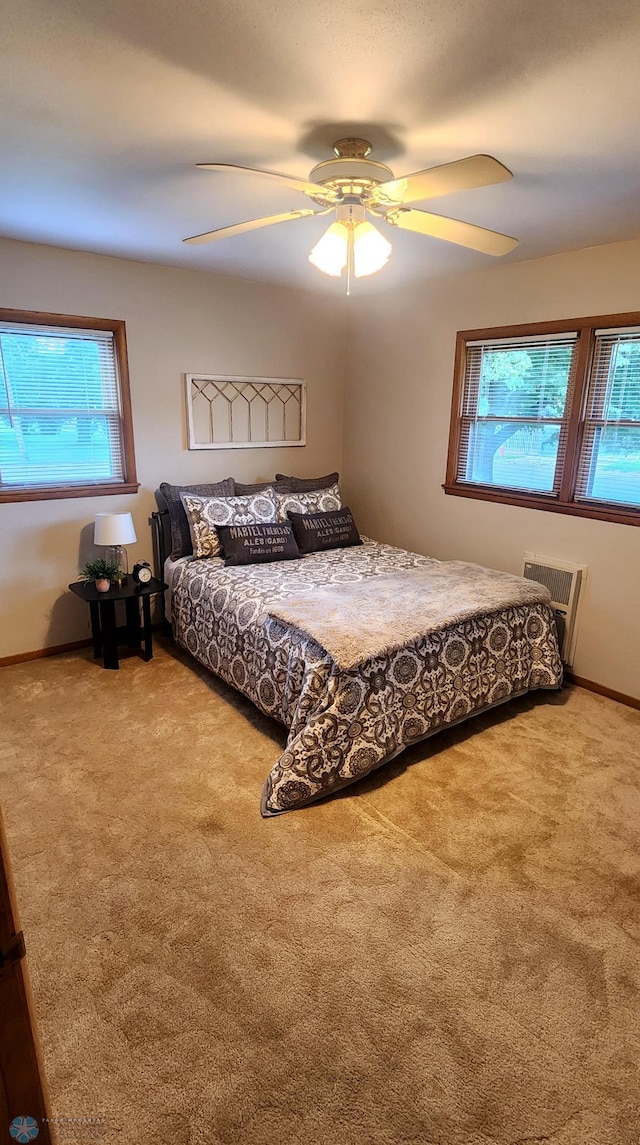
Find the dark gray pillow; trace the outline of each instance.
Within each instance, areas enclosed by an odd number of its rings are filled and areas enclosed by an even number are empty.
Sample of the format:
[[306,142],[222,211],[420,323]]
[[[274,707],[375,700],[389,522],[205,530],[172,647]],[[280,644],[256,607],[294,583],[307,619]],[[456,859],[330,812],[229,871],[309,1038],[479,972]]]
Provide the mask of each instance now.
[[247,525],[218,526],[217,530],[226,566],[234,566],[258,563],[265,563],[300,558],[300,553],[294,537],[292,526],[287,522],[275,524],[263,523]]
[[170,518],[172,547],[171,552],[171,558],[175,559],[192,554],[193,550],[188,521],[185,510],[180,498],[182,493],[191,493],[201,496],[234,496],[234,485],[233,478],[229,477],[215,483],[199,484],[184,486],[177,486],[163,482],[160,486],[160,490],[165,498]]
[[239,482],[234,479],[234,491],[236,496],[252,495],[255,493],[262,492],[266,489],[272,487],[277,491],[287,492],[286,489],[278,490],[278,483],[274,481],[270,481],[254,483],[243,483]]
[[361,545],[362,542],[349,507],[342,507],[341,509],[305,514],[289,511],[288,516],[292,524],[293,531],[300,553],[304,555],[325,550]]
[[[339,483],[339,473],[335,472],[324,476],[316,478],[300,478],[292,476],[288,476],[278,473],[276,475],[277,492],[305,492],[328,488],[334,484]],[[286,485],[286,487],[279,488]]]

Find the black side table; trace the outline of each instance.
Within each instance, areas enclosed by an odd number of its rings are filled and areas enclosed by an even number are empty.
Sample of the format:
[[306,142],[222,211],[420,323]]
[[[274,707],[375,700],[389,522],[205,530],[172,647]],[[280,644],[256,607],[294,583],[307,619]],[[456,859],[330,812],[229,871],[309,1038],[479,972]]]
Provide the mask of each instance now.
[[[118,644],[126,642],[129,648],[140,649],[142,635],[144,642],[143,660],[148,661],[153,657],[150,598],[169,587],[160,580],[153,578],[145,585],[137,585],[130,576],[123,585],[112,585],[107,592],[99,592],[93,583],[75,582],[69,585],[70,590],[89,604],[90,608],[94,660],[103,655],[103,666],[107,669],[119,669]],[[125,601],[126,626],[119,628],[116,624],[116,601]],[[141,598],[143,607],[143,625],[141,629],[139,602]]]

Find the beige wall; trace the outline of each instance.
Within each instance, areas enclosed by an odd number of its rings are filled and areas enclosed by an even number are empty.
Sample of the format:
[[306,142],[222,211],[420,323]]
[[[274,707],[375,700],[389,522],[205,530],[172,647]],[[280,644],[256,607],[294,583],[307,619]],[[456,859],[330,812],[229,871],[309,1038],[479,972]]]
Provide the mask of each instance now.
[[[131,558],[151,557],[148,516],[154,505],[153,490],[162,479],[180,482],[219,478],[231,473],[244,480],[272,476],[277,469],[309,474],[342,467],[344,489],[363,529],[380,538],[443,558],[467,559],[520,573],[524,549],[589,565],[574,668],[581,676],[640,697],[640,529],[444,496],[442,492],[450,410],[454,337],[458,329],[640,309],[640,242],[612,245],[519,264],[493,266],[481,272],[397,290],[343,300],[199,273],[0,240],[0,306],[126,319],[140,494],[134,497],[72,499],[0,505],[0,530],[2,534],[0,658],[84,638],[89,628],[83,605],[66,590],[82,562],[96,511],[132,510],[139,540],[130,550]],[[181,386],[184,371],[303,377],[308,379],[308,446],[283,450],[187,451]],[[344,452],[342,439],[343,383],[347,377]],[[345,321],[349,315],[349,333],[345,370]]]
[[[155,506],[153,491],[162,479],[177,483],[216,479],[232,474],[244,480],[273,476],[276,470],[310,475],[341,467],[345,341],[345,311],[342,298],[335,302],[319,295],[211,275],[9,241],[0,241],[0,307],[125,319],[127,330],[137,467],[141,487],[138,495],[0,504],[1,559],[0,564],[0,658],[85,638],[88,633],[88,611],[66,588],[84,561],[80,551],[97,511],[132,511],[139,543],[129,549],[130,559],[152,558],[148,516]],[[308,446],[298,448],[220,451],[187,451],[181,375],[185,372],[300,377],[308,379]]]
[[351,300],[348,344],[343,475],[345,489],[362,529],[377,537],[442,559],[465,559],[520,574],[525,550],[590,566],[583,599],[574,671],[586,678],[640,699],[640,528],[447,496],[442,491],[448,442],[455,334],[457,330],[628,311],[640,311],[640,241],[595,248],[517,264],[493,266],[481,272]]

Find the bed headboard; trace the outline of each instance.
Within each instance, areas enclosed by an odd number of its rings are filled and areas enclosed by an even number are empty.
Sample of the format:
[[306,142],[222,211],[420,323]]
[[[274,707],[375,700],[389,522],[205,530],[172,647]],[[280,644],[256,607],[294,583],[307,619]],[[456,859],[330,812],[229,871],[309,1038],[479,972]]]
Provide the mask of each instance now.
[[[170,554],[172,549],[170,517],[164,496],[158,488],[155,493],[158,509],[152,513],[149,522],[151,526],[154,570],[155,575],[159,580],[164,581],[164,567],[166,559]],[[163,591],[158,597],[162,627],[166,634],[170,634],[170,627],[165,614],[165,595]]]
[[159,508],[151,514],[150,522],[152,530],[154,565],[155,576],[162,581],[164,574],[164,565],[172,550],[171,527],[169,514],[165,497],[158,488],[155,492],[156,503]]

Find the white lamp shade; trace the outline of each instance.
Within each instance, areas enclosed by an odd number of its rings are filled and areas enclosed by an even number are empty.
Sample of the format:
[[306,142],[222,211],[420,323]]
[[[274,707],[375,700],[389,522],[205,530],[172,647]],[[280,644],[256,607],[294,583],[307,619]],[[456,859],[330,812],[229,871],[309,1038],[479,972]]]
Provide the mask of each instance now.
[[365,221],[356,226],[354,234],[354,253],[355,277],[361,277],[370,275],[381,269],[388,260],[392,249],[391,245],[373,225]]
[[127,513],[98,513],[95,518],[94,537],[94,543],[99,546],[106,546],[123,545],[136,542],[136,535],[131,514]]
[[348,228],[340,222],[334,222],[323,235],[313,248],[309,255],[309,261],[325,274],[335,277],[339,277],[347,262],[348,252]]
[[381,269],[388,260],[392,249],[391,245],[373,225],[366,221],[359,221],[346,223],[338,220],[329,227],[309,254],[309,261],[324,273],[336,277],[340,276],[349,259],[349,233],[353,234],[353,268],[356,277],[368,276]]

